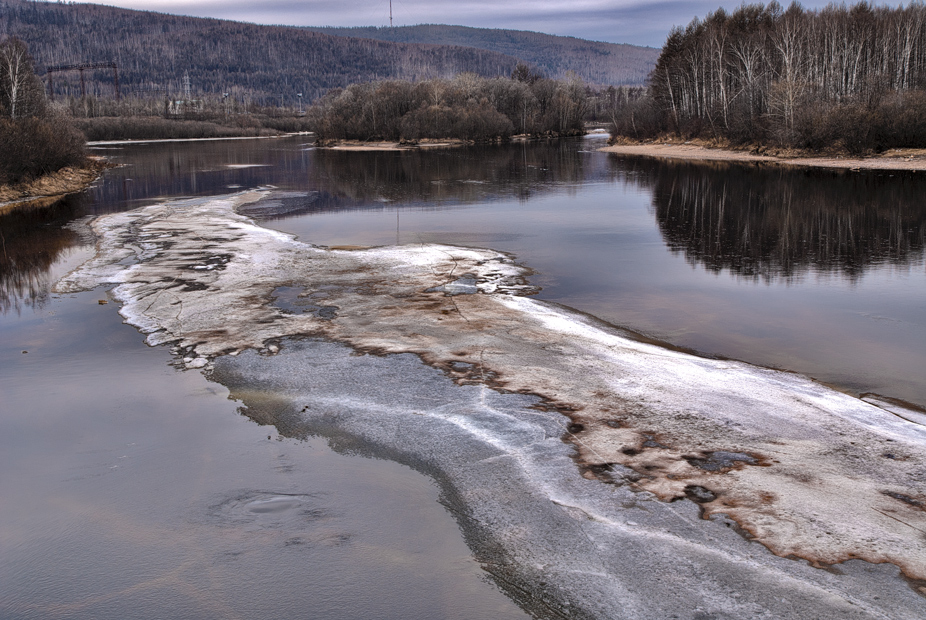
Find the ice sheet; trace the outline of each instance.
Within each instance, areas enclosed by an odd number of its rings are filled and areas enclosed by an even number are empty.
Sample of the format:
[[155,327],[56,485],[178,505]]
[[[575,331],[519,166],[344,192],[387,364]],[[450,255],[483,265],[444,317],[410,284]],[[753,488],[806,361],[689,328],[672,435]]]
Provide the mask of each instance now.
[[[493,251],[428,244],[355,250],[332,250],[301,243],[287,235],[259,227],[234,209],[265,196],[261,191],[223,197],[172,202],[96,219],[92,225],[99,239],[97,256],[57,284],[61,292],[112,283],[126,320],[146,333],[149,344],[171,344],[186,367],[211,369],[215,357],[253,349],[269,356],[286,349],[289,336],[311,336],[344,343],[359,351],[415,355],[461,386],[478,385],[500,392],[537,396],[534,411],[562,420],[563,434],[576,451],[579,470],[599,488],[613,482],[664,501],[696,501],[705,517],[727,517],[778,556],[802,558],[821,567],[854,559],[897,565],[909,578],[926,580],[926,427],[804,377],[732,361],[707,359],[637,341],[614,328],[561,307],[530,299],[529,270],[507,255]],[[464,409],[440,418],[503,457],[513,457],[535,442],[536,428],[482,424],[480,415]],[[547,499],[595,523],[603,542],[611,530],[647,537],[678,536],[677,532],[628,525],[611,511],[581,505],[590,492],[570,487],[566,500],[550,490]],[[330,309],[325,317],[287,312],[273,304],[273,290],[297,286],[310,303]],[[724,553],[725,543],[693,543],[685,553]],[[519,479],[529,480],[536,461],[516,460]],[[427,415],[452,408],[453,402],[436,402]],[[866,608],[877,618],[878,604],[869,598]],[[865,587],[853,587],[860,605]],[[810,585],[804,573],[792,577]]]

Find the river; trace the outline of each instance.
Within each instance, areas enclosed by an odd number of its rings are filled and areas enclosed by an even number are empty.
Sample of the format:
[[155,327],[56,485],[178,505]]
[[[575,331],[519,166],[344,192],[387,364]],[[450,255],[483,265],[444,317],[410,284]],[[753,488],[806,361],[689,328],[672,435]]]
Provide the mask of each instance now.
[[[736,165],[658,162],[604,155],[600,138],[413,152],[343,152],[316,150],[303,136],[278,139],[100,145],[94,149],[118,164],[92,189],[41,212],[14,213],[0,219],[4,248],[0,294],[0,387],[3,393],[0,528],[0,610],[9,618],[242,617],[516,618],[587,608],[552,590],[546,602],[518,552],[492,552],[498,533],[478,525],[498,513],[481,512],[472,477],[459,479],[392,436],[376,435],[364,421],[306,422],[285,414],[253,379],[262,372],[293,372],[285,354],[261,371],[257,356],[242,355],[239,366],[219,364],[209,380],[195,370],[182,371],[167,348],[144,346],[144,335],[123,322],[106,290],[53,294],[52,283],[95,253],[82,222],[88,218],[182,198],[204,198],[263,188],[268,196],[239,210],[265,226],[325,247],[443,244],[502,251],[530,270],[537,299],[564,305],[625,329],[638,341],[798,373],[853,396],[875,394],[926,407],[926,206],[926,176],[910,173],[809,171]],[[342,346],[316,340],[285,349],[330,362],[310,389],[336,400],[386,384],[398,394],[410,380],[442,393],[450,388],[409,357],[354,359]],[[896,577],[886,574],[865,578],[872,589]],[[278,307],[291,302],[284,287],[276,290]],[[570,475],[560,464],[544,480]],[[551,458],[568,458],[566,443]],[[511,499],[528,510],[533,499]]]

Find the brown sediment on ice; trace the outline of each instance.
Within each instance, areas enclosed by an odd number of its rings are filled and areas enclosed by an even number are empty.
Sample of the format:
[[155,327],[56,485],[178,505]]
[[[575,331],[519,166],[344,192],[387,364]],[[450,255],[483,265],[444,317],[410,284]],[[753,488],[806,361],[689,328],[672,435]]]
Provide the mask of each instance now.
[[666,159],[680,159],[694,161],[717,161],[836,169],[859,170],[926,171],[926,149],[892,149],[880,155],[868,157],[826,156],[803,154],[799,156],[789,153],[775,155],[746,150],[719,148],[698,144],[670,142],[639,143],[618,144],[602,148],[601,152]]
[[97,158],[91,158],[85,167],[67,167],[39,178],[33,181],[10,185],[0,185],[0,214],[17,209],[39,208],[51,205],[66,195],[83,191],[99,178],[100,174],[109,166],[104,160]]
[[172,343],[188,368],[207,367],[212,357],[254,348],[273,354],[281,337],[308,334],[383,353],[414,353],[462,383],[481,382],[500,390],[537,395],[570,418],[568,438],[576,447],[578,461],[592,475],[606,480],[614,467],[630,468],[634,485],[667,501],[687,498],[701,505],[704,515],[726,514],[773,552],[829,566],[850,559],[895,563],[909,578],[926,580],[926,428],[885,408],[833,390],[800,376],[732,361],[707,359],[627,338],[621,332],[569,310],[525,297],[533,291],[526,281],[529,271],[495,251],[434,245],[335,250],[312,246],[258,226],[234,210],[262,196],[254,192],[235,196],[180,201],[102,217],[92,222],[99,239],[97,257],[58,283],[57,291],[66,292],[112,283],[126,320],[146,333],[150,345]]

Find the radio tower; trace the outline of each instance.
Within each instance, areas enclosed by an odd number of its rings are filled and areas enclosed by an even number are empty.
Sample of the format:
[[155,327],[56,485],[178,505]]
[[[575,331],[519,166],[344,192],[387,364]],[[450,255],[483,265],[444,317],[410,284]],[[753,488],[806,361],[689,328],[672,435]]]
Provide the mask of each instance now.
[[393,26],[392,4],[392,0],[390,0],[389,5],[390,26],[391,29]]

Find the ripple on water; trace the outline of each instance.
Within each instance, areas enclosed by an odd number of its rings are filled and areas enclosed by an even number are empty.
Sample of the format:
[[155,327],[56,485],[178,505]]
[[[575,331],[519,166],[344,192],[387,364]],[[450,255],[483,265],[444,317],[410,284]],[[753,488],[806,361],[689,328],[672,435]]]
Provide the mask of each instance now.
[[212,507],[210,514],[213,518],[230,526],[239,526],[252,524],[262,528],[278,528],[303,527],[308,524],[325,520],[335,516],[318,495],[278,493],[265,491],[249,491],[229,498]]

